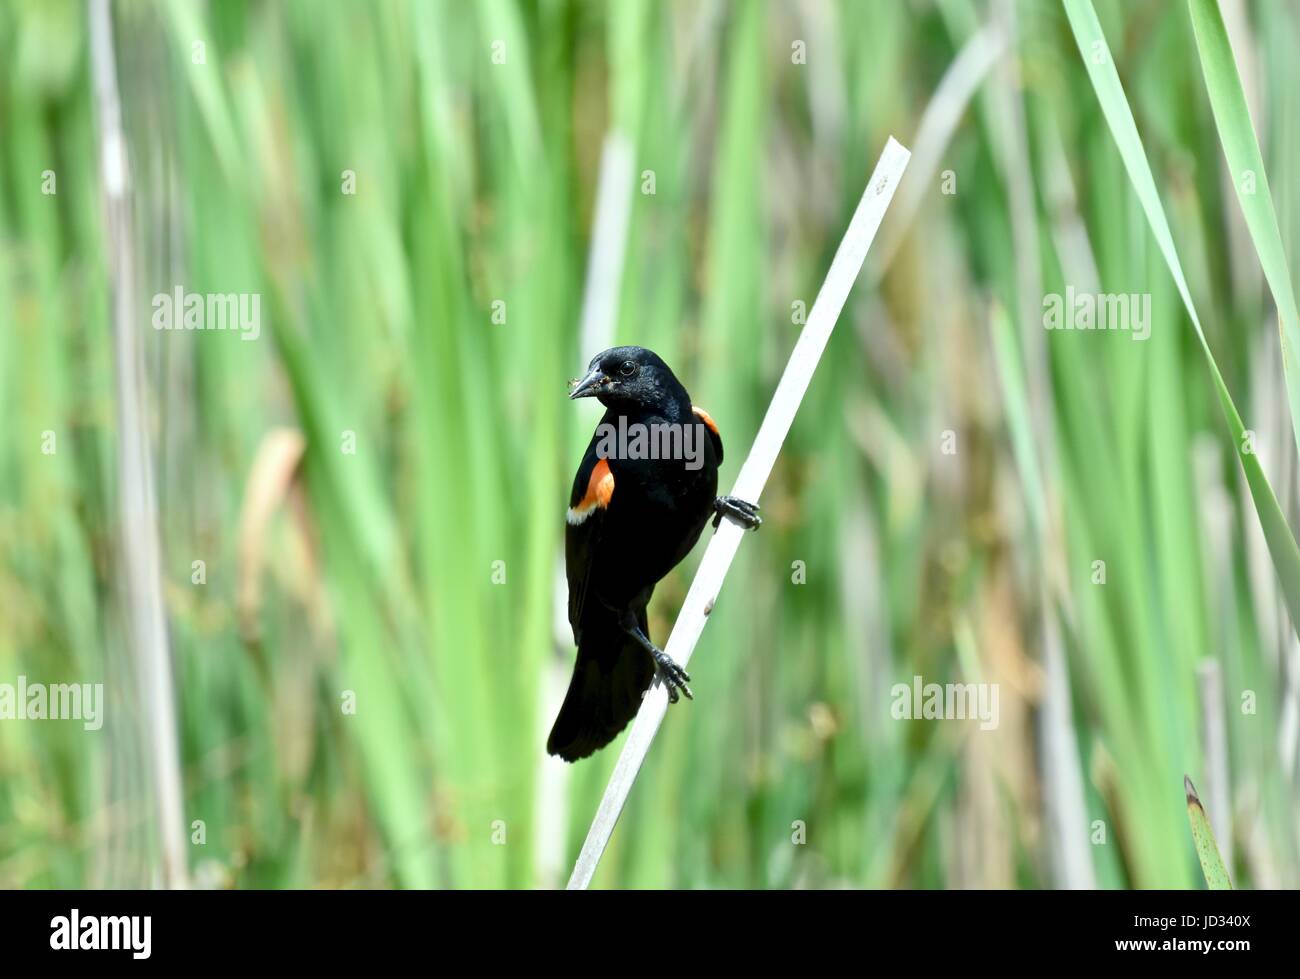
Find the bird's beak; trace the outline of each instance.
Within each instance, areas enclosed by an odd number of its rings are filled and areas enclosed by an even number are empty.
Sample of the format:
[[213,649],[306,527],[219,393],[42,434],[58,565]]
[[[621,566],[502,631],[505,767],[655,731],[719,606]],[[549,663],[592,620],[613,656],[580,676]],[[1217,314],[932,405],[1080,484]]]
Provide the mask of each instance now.
[[603,386],[609,383],[609,379],[597,366],[584,376],[571,382],[572,386],[569,395],[569,399],[575,399],[595,396]]

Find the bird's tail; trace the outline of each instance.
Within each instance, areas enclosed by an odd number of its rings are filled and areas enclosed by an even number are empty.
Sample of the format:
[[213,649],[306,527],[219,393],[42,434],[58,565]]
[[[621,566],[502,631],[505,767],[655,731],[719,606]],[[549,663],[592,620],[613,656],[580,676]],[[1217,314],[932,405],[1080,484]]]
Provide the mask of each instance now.
[[[547,752],[572,762],[588,756],[613,740],[636,714],[654,675],[654,663],[650,655],[612,621],[584,625],[573,674],[567,693],[547,742]],[[645,609],[637,617],[643,633],[648,633]]]

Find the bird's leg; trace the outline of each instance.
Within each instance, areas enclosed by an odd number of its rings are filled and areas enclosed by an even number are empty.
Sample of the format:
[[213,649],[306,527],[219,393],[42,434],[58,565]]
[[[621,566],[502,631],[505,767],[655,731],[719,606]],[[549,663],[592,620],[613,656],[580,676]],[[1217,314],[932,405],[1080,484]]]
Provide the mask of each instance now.
[[757,529],[762,523],[762,519],[758,515],[759,506],[732,496],[728,495],[717,497],[713,503],[714,514],[713,525],[716,531],[725,515],[747,530]]
[[667,690],[670,703],[676,703],[679,699],[678,689],[689,699],[694,699],[688,684],[691,678],[688,673],[665,653],[652,643],[642,630],[630,608],[623,615],[620,621],[621,628],[648,652],[654,660],[657,674]]

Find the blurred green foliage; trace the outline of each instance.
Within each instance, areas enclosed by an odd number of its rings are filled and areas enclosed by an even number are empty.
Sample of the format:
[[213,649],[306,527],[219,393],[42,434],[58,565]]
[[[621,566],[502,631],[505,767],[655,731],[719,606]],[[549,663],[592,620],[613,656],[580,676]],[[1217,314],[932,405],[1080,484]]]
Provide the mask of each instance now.
[[[565,400],[565,384],[588,360],[578,332],[603,144],[615,132],[632,146],[631,211],[613,337],[660,351],[721,426],[733,479],[865,180],[889,133],[918,150],[922,120],[955,111],[913,167],[858,283],[764,497],[765,528],[746,539],[691,666],[697,700],[671,710],[596,878],[597,886],[790,887],[1202,886],[1185,814],[1183,773],[1196,776],[1237,886],[1300,885],[1297,773],[1300,655],[1199,347],[1124,171],[1063,12],[1056,4],[1007,0],[616,2],[565,0],[121,1],[113,11],[139,250],[138,267],[187,825],[194,882],[236,887],[553,886],[565,880],[619,747],[571,768],[543,753],[573,654],[557,595],[565,496],[597,410]],[[0,886],[132,886],[157,880],[151,780],[122,602],[111,325],[85,10],[80,3],[0,4],[0,681],[105,682],[109,715],[101,732],[69,722],[0,722]],[[1297,526],[1297,469],[1274,310],[1228,177],[1185,5],[1144,0],[1097,4],[1213,352],[1291,526]],[[1281,0],[1224,1],[1293,275],[1300,234],[1300,9]],[[180,286],[191,292],[260,294],[261,336],[151,330],[148,298]],[[999,684],[1000,725],[893,720],[890,688],[913,679]],[[1151,335],[1043,330],[1041,298],[1067,290],[1151,295]],[[1229,815],[1215,812],[1201,729],[1210,712],[1226,725]],[[664,642],[698,554],[658,588],[650,631]],[[1012,39],[974,78],[959,60],[983,36]],[[1221,677],[1223,703],[1203,704],[1196,676],[1208,661]],[[1061,869],[1060,853],[1083,846],[1085,877]],[[1056,686],[1046,649],[1057,635],[1067,669]]]

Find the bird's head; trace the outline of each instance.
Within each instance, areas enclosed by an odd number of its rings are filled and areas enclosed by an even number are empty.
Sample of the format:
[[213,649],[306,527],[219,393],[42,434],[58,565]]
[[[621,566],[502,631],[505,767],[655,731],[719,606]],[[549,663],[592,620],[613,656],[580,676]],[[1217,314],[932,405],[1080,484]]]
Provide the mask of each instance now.
[[571,382],[570,398],[595,397],[607,407],[653,406],[661,402],[664,396],[680,386],[669,368],[654,352],[642,347],[624,346],[609,349],[593,358],[585,375]]

